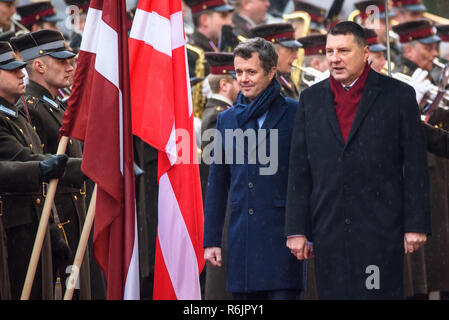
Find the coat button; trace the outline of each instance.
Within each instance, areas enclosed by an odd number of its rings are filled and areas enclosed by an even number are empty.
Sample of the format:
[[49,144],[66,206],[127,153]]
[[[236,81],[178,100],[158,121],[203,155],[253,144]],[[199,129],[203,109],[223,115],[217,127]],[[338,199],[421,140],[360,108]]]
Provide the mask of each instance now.
[[41,203],[41,199],[39,198],[37,198],[36,201],[37,204],[40,204]]
[[351,223],[351,220],[348,218],[345,219],[345,224],[348,225],[352,224]]
[[344,190],[347,191],[349,190],[349,186],[346,184],[344,184],[343,187]]
[[253,208],[249,208],[248,213],[251,215],[255,214],[254,213],[254,209]]
[[250,189],[254,187],[253,183],[251,181],[250,183],[249,181],[248,186]]

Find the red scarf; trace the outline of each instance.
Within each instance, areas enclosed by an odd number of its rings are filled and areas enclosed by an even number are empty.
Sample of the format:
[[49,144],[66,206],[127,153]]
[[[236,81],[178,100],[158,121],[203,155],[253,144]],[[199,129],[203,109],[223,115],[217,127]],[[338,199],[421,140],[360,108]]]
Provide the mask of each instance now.
[[330,85],[334,98],[334,103],[337,116],[344,142],[347,140],[359,103],[361,99],[366,82],[370,69],[369,63],[367,63],[362,74],[351,88],[347,92],[340,82],[336,80],[330,75]]

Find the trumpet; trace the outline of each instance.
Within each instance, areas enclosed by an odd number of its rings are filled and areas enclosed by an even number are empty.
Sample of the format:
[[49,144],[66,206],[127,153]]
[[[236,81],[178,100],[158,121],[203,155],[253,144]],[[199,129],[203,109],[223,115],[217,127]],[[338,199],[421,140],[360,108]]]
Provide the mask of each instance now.
[[[440,90],[436,85],[432,85],[431,89],[425,98],[425,102],[429,104],[433,102]],[[392,73],[392,77],[396,79],[406,83],[412,86],[414,85],[413,81],[411,77],[402,73],[396,72],[397,73]],[[443,106],[438,106],[444,109],[449,109],[449,93],[446,89],[446,91],[442,99]]]
[[16,30],[15,35],[18,36],[23,35],[31,32],[29,30],[23,25],[19,22],[13,19],[11,19],[11,22],[20,30]]
[[[292,65],[295,68],[301,71],[301,82],[302,82],[308,87],[312,86],[316,81],[318,79],[324,79],[326,76],[326,74],[316,69],[311,67],[307,67],[299,65],[295,60]],[[309,80],[305,78],[305,75],[309,75],[309,76],[313,77],[313,80]]]

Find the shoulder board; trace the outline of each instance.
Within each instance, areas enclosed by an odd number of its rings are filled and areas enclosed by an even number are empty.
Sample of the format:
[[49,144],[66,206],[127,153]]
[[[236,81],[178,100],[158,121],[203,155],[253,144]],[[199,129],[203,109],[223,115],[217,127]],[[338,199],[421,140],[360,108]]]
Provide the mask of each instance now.
[[17,102],[17,106],[18,104],[19,108],[23,108],[24,106],[23,107],[24,102],[26,103],[26,107],[29,108],[34,108],[37,103],[39,100],[38,98],[30,95],[26,96],[20,97],[18,101]]
[[0,104],[0,114],[4,114],[8,117],[9,116],[16,118],[18,117],[17,111],[11,109],[7,107],[2,104]]
[[44,102],[46,105],[51,107],[55,109],[59,109],[59,103],[50,98],[44,95],[43,94],[42,98],[39,98],[39,100]]

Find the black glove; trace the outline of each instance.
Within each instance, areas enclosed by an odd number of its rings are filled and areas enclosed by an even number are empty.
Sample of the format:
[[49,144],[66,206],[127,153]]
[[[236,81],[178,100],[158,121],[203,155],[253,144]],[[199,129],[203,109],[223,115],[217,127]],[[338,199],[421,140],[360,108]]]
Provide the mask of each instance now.
[[51,155],[46,158],[39,163],[40,173],[40,177],[42,181],[48,182],[49,180],[63,177],[66,168],[66,164],[68,160],[68,156],[64,154],[62,155]]

